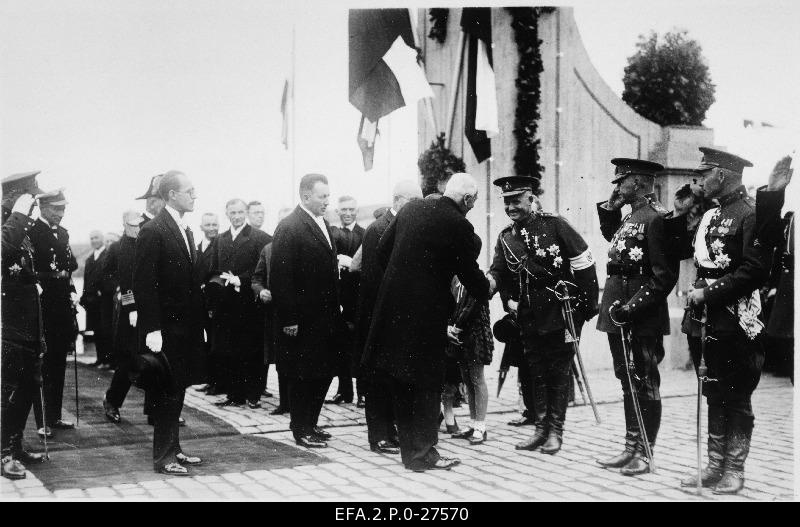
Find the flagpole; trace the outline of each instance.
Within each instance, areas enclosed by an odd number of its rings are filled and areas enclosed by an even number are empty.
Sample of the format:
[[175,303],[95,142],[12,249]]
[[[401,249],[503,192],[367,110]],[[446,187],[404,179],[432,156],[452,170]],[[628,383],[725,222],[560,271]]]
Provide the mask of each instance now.
[[460,31],[458,43],[458,51],[456,59],[456,65],[450,87],[450,108],[446,124],[447,128],[446,143],[449,149],[451,144],[455,112],[459,85],[462,72],[465,43],[465,35],[463,31]]
[[293,20],[292,27],[291,62],[291,71],[290,94],[291,103],[290,108],[290,131],[289,135],[291,143],[291,183],[289,204],[293,204],[296,186],[296,159],[295,128],[295,97],[296,43],[296,36],[295,34],[296,24]]

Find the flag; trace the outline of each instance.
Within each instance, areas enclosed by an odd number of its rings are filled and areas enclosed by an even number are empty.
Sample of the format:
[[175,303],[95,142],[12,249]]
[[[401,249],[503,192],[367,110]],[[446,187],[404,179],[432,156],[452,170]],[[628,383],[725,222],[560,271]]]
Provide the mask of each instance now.
[[281,104],[282,124],[281,141],[285,149],[289,149],[289,114],[288,116],[289,108],[289,80],[285,80],[282,97]]
[[350,9],[349,14],[349,100],[362,114],[358,135],[358,140],[364,156],[365,170],[371,169],[372,153],[364,154],[374,148],[374,140],[379,119],[404,106],[411,104],[424,97],[433,97],[433,93],[423,71],[418,62],[408,9]]
[[492,65],[491,8],[464,8],[462,12],[461,25],[467,39],[467,74],[465,134],[478,162],[482,162],[491,156],[491,145],[490,138],[496,136],[499,132],[497,103],[495,79]]

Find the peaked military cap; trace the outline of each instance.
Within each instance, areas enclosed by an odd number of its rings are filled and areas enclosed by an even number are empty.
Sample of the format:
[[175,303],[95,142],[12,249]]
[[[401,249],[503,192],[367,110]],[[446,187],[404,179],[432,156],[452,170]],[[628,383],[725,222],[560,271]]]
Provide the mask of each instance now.
[[526,191],[533,191],[538,185],[538,181],[534,178],[530,176],[506,176],[494,180],[493,184],[499,187],[501,191],[501,196],[506,197],[520,194]]
[[53,206],[64,206],[68,203],[63,192],[63,188],[52,191],[43,194],[39,194],[37,197],[40,203]]
[[616,167],[614,175],[612,179],[612,183],[616,183],[625,177],[632,174],[656,177],[657,173],[664,170],[663,165],[651,161],[629,158],[615,158],[610,161]]
[[42,193],[42,190],[40,189],[36,180],[36,176],[40,174],[40,171],[33,171],[27,172],[13,174],[2,179],[2,192],[6,193],[21,189],[34,195]]
[[751,162],[738,156],[712,148],[704,147],[698,149],[703,153],[703,157],[698,168],[694,172],[702,172],[716,167],[726,169],[741,174],[744,168],[754,166]]
[[158,197],[158,186],[163,175],[162,173],[151,178],[150,184],[146,192],[141,196],[134,199],[138,200],[143,199],[147,199],[151,197]]

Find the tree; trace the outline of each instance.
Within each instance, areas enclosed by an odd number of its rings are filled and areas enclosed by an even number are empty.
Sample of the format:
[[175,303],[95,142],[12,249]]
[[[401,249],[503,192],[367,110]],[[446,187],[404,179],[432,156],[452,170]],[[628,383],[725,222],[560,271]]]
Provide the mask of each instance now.
[[663,126],[676,124],[701,125],[709,108],[714,102],[715,85],[711,81],[709,71],[700,46],[695,40],[688,38],[686,31],[667,32],[661,43],[657,33],[653,32],[647,37],[640,35],[636,53],[628,59],[623,78],[624,85],[623,100],[639,114]]

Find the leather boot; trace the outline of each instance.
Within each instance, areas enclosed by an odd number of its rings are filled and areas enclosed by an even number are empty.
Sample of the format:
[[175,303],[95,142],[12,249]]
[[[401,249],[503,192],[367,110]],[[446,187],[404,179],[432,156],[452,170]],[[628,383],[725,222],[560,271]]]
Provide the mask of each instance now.
[[535,431],[532,437],[516,445],[514,449],[521,450],[535,450],[542,446],[546,441],[548,436],[548,430],[546,421],[547,397],[547,386],[544,378],[539,377],[533,381],[533,409],[535,425]]
[[[655,446],[655,442],[660,426],[662,405],[660,400],[642,400],[640,403],[645,430],[652,454]],[[639,436],[636,451],[636,453],[633,458],[628,464],[621,468],[620,473],[627,476],[634,476],[650,472],[650,459],[648,459],[644,445],[644,436]]]
[[569,395],[569,374],[565,375],[558,375],[552,377],[548,380],[547,393],[547,409],[548,435],[547,441],[541,448],[542,453],[553,455],[561,449],[564,426]]
[[[702,487],[713,487],[722,479],[727,441],[726,440],[727,421],[723,408],[718,406],[708,406],[708,463],[705,468],[701,471],[701,483]],[[681,487],[697,487],[697,474],[695,473],[681,480]]]
[[713,494],[736,494],[744,488],[744,464],[749,452],[753,427],[753,417],[740,414],[728,414],[727,443],[723,476],[713,489]]
[[625,440],[625,446],[623,452],[615,456],[609,458],[596,460],[598,464],[606,468],[621,468],[630,462],[633,458],[635,453],[639,435],[637,419],[634,412],[632,399],[630,394],[623,394],[624,412],[626,429]]

